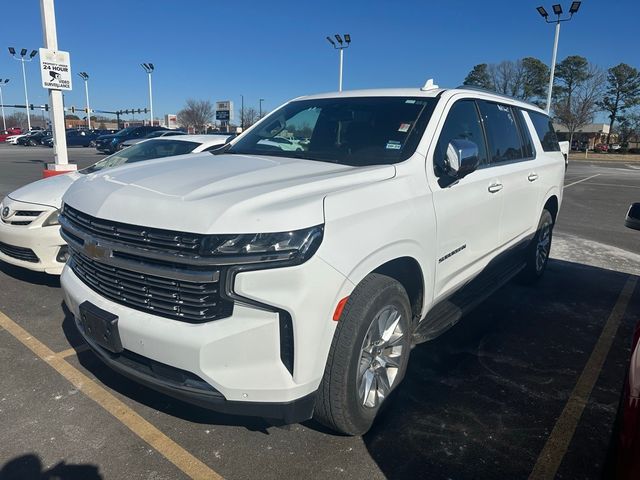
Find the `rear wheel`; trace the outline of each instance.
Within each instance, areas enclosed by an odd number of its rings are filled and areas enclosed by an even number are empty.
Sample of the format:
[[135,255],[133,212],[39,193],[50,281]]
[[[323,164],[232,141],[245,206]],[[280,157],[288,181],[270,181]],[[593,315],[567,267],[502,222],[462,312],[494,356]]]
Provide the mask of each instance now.
[[535,236],[527,248],[526,257],[526,265],[519,278],[523,284],[532,284],[539,280],[545,272],[548,262],[552,240],[554,222],[551,213],[546,209],[542,212]]
[[370,274],[356,288],[350,297],[339,320],[330,351],[323,379],[318,394],[314,416],[318,421],[339,432],[350,435],[360,435],[369,430],[380,408],[405,375],[411,346],[411,310],[407,293],[400,283],[389,277],[378,274]]

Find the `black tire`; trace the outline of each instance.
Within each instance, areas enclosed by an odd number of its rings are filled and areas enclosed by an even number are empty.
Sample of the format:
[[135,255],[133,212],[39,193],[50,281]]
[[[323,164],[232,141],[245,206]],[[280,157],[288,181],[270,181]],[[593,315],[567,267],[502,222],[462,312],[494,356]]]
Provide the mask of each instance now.
[[[411,347],[411,321],[412,315],[408,295],[401,284],[388,276],[377,274],[369,274],[354,290],[344,308],[336,329],[316,402],[314,417],[317,421],[338,432],[348,435],[361,435],[369,430],[384,401],[380,401],[375,392],[373,396],[378,404],[374,406],[366,406],[358,391],[358,382],[366,373],[360,374],[362,349],[370,327],[382,312],[396,311],[400,315],[400,319],[397,323],[403,333],[394,340],[395,347],[402,345],[400,356],[396,357],[398,365],[385,400],[400,383],[405,375]],[[363,372],[374,371],[373,363],[367,368],[363,368]]]
[[[538,226],[534,237],[528,246],[525,254],[526,258],[526,266],[520,274],[518,280],[523,284],[530,285],[536,283],[543,275],[547,266],[552,242],[554,222],[553,217],[549,211],[545,209],[542,212]],[[548,237],[548,242],[544,240]]]
[[88,147],[94,147],[96,146],[96,142],[92,140],[92,141],[89,142]]

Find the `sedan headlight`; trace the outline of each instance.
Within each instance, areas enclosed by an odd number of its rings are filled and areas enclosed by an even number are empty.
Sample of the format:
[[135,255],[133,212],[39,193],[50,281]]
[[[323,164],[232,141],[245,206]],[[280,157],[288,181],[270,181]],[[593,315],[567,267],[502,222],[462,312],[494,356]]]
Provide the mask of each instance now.
[[43,227],[50,226],[59,225],[59,210],[54,210],[44,221],[42,225]]
[[286,262],[288,264],[301,264],[314,254],[322,240],[324,227],[320,225],[305,229],[285,232],[210,236],[206,239],[203,245],[203,255],[211,257],[223,257],[233,263],[242,263]]

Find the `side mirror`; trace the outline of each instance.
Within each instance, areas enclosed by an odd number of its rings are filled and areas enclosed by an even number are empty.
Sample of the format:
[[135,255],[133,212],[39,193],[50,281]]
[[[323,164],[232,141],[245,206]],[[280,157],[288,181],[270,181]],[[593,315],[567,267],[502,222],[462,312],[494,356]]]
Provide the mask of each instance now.
[[630,207],[626,216],[625,222],[625,226],[632,229],[636,230],[640,230],[640,203],[633,203]]
[[461,179],[476,170],[479,165],[479,150],[477,144],[471,141],[463,139],[454,139],[447,145],[446,158],[446,169],[448,175],[456,179]]

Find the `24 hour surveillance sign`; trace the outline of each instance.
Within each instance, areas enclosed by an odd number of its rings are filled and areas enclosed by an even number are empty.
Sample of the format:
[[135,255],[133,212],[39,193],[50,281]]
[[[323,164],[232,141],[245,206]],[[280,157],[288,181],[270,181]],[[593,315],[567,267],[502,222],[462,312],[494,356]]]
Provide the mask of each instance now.
[[39,49],[42,83],[43,88],[49,89],[68,90],[72,90],[72,82],[69,52],[52,50],[43,48]]

